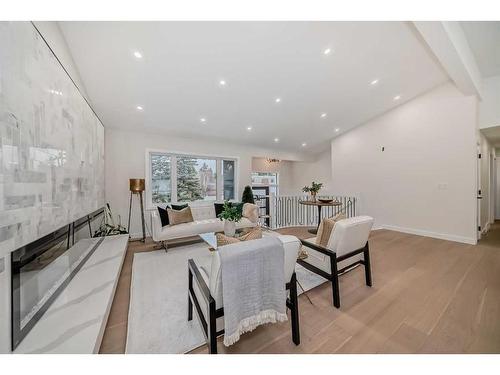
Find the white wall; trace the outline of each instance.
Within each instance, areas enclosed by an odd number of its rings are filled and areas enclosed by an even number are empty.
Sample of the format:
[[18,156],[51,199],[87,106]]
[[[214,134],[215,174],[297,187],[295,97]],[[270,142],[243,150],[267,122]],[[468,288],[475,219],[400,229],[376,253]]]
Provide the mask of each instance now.
[[[49,45],[79,88],[81,93],[86,97],[85,89],[79,74],[65,40],[58,26],[58,23],[53,21],[38,21],[34,23]],[[0,353],[10,352],[10,261],[10,254],[0,259],[0,263],[4,264],[4,271],[0,273]]]
[[267,158],[252,158],[252,172],[273,172],[279,174],[279,195],[287,195],[291,194],[292,178],[292,167],[295,162],[287,160],[282,160],[278,163],[271,163],[267,161]]
[[332,140],[333,191],[344,195],[357,194],[360,199],[359,206],[360,212],[375,217],[377,227],[383,227],[441,238],[471,243],[476,242],[476,140],[477,106],[475,97],[465,97],[451,84],[446,84]]
[[[239,157],[239,168],[238,195],[240,198],[245,185],[251,185],[252,157],[274,157],[287,160],[296,160],[302,157],[301,155],[288,153],[242,145],[223,141],[207,141],[203,139],[195,139],[181,138],[142,132],[133,132],[109,128],[106,128],[105,139],[105,153],[106,199],[110,204],[115,216],[120,215],[122,224],[127,225],[129,201],[129,195],[128,178],[145,178],[146,150],[150,149],[206,155],[233,157]],[[130,230],[133,235],[141,232],[140,219],[136,205],[134,212]],[[146,221],[149,226],[149,216]]]
[[484,128],[500,126],[500,76],[497,76],[489,78],[483,80],[483,89],[482,100],[479,105],[479,127]]
[[279,172],[280,180],[280,195],[303,195],[302,189],[305,185],[310,186],[312,181],[324,183],[320,194],[336,194],[332,191],[331,166],[331,149],[328,150],[315,156],[312,160],[304,161],[297,161],[283,160],[279,163],[270,163],[264,158],[253,158],[252,169],[255,172],[259,171],[266,172]]
[[318,182],[322,182],[323,186],[319,194],[324,194],[325,195],[332,194],[336,195],[337,192],[333,190],[332,181],[332,171],[331,150],[328,150],[318,155],[313,161],[299,161],[292,163],[292,185],[289,189],[291,195],[299,195],[304,194],[301,189],[305,186],[310,186],[312,181]]

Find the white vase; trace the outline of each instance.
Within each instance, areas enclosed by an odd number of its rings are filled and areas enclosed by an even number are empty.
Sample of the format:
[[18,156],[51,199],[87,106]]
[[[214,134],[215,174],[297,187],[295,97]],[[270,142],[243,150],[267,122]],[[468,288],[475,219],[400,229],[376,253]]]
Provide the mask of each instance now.
[[236,229],[236,224],[234,221],[224,220],[224,232],[226,236],[234,237]]

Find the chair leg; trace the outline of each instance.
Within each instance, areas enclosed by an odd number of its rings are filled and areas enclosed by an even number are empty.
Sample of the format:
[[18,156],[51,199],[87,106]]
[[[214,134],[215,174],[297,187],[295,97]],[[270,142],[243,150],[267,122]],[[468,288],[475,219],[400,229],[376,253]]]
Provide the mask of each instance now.
[[340,299],[339,284],[338,271],[337,264],[336,255],[332,255],[334,256],[330,256],[331,274],[332,280],[331,279],[332,285],[333,303],[336,308],[340,308]]
[[215,305],[215,301],[211,301],[209,304],[209,314],[208,321],[209,319],[208,336],[208,344],[209,354],[217,354],[217,343],[216,322]]
[[188,271],[188,286],[189,284],[188,291],[188,321],[191,321],[193,317],[193,305],[190,294],[193,289],[192,282],[193,284],[193,276],[190,269]]
[[365,273],[366,285],[371,287],[372,285],[371,268],[369,251],[369,247],[368,242],[365,246],[364,255],[364,263]]
[[296,346],[300,344],[300,337],[299,316],[298,303],[297,286],[297,282],[296,275],[297,274],[293,273],[290,285],[290,301],[292,305],[291,313],[292,335],[292,340]]

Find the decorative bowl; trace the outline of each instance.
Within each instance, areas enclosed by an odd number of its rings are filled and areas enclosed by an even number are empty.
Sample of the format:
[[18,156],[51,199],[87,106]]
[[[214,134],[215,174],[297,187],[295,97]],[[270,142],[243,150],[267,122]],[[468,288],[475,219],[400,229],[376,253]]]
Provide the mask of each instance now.
[[329,203],[333,202],[333,199],[319,198],[318,200],[322,203]]

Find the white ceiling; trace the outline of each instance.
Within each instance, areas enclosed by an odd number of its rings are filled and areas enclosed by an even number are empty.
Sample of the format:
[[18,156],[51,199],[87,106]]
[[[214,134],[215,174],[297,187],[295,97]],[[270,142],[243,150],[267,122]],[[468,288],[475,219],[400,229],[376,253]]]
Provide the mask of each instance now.
[[467,40],[483,77],[489,77],[497,75],[500,75],[500,22],[492,21],[468,21],[466,22],[461,22],[462,29],[464,30]]
[[500,126],[496,126],[498,127],[493,127],[482,129],[481,130],[481,131],[494,147],[500,147]]
[[[402,22],[60,22],[61,27],[94,107],[107,127],[163,132],[169,134],[193,137],[217,138],[292,151],[318,152],[328,147],[330,139],[448,80],[446,75],[418,37],[410,24]],[[140,60],[133,56],[133,51],[140,51],[144,57]],[[327,56],[322,52],[329,47],[334,51]],[[227,82],[225,87],[218,86],[221,79]],[[392,99],[397,95],[401,95],[399,102]],[[375,79],[379,80],[377,85],[369,85]],[[278,96],[282,99],[279,104],[274,101]],[[200,118],[206,118],[206,123],[200,123]],[[144,111],[135,109],[140,104]],[[319,117],[326,112],[326,118]],[[277,136],[279,143],[273,141]]]

